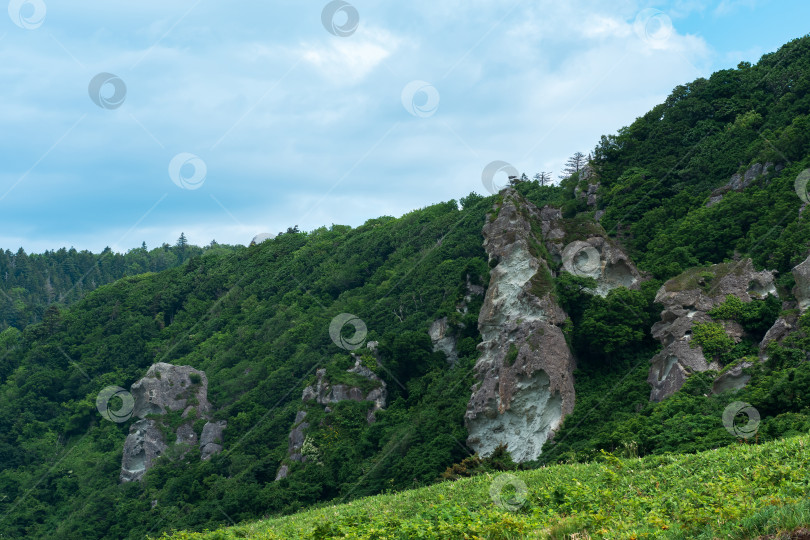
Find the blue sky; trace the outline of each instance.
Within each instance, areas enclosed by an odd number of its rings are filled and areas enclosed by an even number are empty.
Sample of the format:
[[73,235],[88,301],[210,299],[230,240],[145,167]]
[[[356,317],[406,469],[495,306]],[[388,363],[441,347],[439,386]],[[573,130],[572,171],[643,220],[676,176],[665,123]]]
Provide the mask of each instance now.
[[381,215],[396,215],[483,189],[480,173],[489,162],[501,159],[530,174],[551,170],[556,178],[567,155],[592,149],[602,134],[612,133],[663,100],[674,86],[760,56],[807,32],[810,6],[806,0],[682,0],[667,2],[573,0],[567,1],[413,0],[409,2],[300,0],[232,3],[192,0],[130,2],[11,0],[7,17],[0,10],[0,248],[33,252],[65,246],[98,251],[109,245],[117,250],[171,243],[184,231],[191,243],[248,243],[257,232],[277,232],[295,224],[305,231],[333,223],[355,225]]

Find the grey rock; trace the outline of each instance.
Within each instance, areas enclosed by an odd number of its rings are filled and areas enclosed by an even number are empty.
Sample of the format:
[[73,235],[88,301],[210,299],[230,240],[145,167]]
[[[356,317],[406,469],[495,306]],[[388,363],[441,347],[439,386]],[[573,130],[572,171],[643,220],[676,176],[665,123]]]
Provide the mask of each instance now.
[[804,313],[810,305],[810,255],[803,262],[794,267],[791,271],[794,277],[796,284],[794,290],[794,294],[798,302],[798,306],[801,313]]
[[[205,373],[188,366],[176,366],[166,363],[156,363],[149,368],[145,376],[130,387],[134,402],[133,415],[142,419],[132,425],[124,445],[120,478],[124,482],[141,480],[157,458],[172,444],[182,447],[181,456],[190,448],[200,443],[202,460],[223,449],[214,439],[220,440],[225,423],[206,423],[200,441],[192,426],[198,418],[208,419],[212,407],[207,398],[208,381]],[[167,442],[164,437],[162,415],[182,410],[181,418],[185,420],[174,432],[173,440]],[[146,419],[147,414],[157,416]],[[192,382],[192,377],[200,382]]]
[[742,372],[743,370],[752,366],[752,363],[744,361],[730,368],[719,375],[715,380],[712,387],[712,394],[719,394],[730,391],[737,391],[745,387],[751,378],[751,375]]
[[[620,287],[639,289],[642,277],[630,259],[614,240],[610,239],[601,227],[594,220],[591,235],[584,240],[576,240],[566,243],[567,234],[566,229],[572,226],[562,218],[561,210],[547,206],[540,211],[541,227],[544,243],[554,262],[562,264],[564,271],[580,276],[594,278],[597,282],[597,286],[593,293],[604,297],[611,290]],[[597,212],[600,217],[605,213],[601,210]]]
[[196,445],[198,441],[197,436],[193,429],[192,425],[188,424],[183,424],[179,426],[176,432],[176,437],[175,444],[183,444],[192,446]]
[[120,481],[125,482],[137,481],[141,480],[146,471],[152,466],[153,462],[165,452],[168,447],[164,439],[163,433],[155,421],[151,419],[146,419],[138,421],[131,425],[129,433],[124,444]]
[[[720,370],[721,366],[705,357],[701,347],[690,347],[693,324],[713,321],[707,312],[725,301],[727,295],[735,295],[745,303],[771,294],[776,295],[773,272],[767,271],[756,272],[750,259],[735,262],[719,264],[703,269],[693,268],[666,282],[658,291],[655,300],[664,306],[660,320],[652,326],[651,335],[662,343],[663,349],[652,358],[648,381],[651,386],[650,401],[660,401],[677,392],[692,373],[710,370]],[[728,336],[736,342],[740,341],[744,334],[743,328],[735,321],[721,321]],[[709,279],[703,275],[714,276]],[[728,375],[727,381],[734,376]]]
[[[186,410],[192,397],[196,398],[197,404],[193,405],[200,417],[204,417],[210,413],[211,407],[207,399],[208,380],[205,373],[188,366],[176,366],[166,363],[155,363],[148,369],[146,376],[132,385],[131,390],[135,403],[132,415],[142,418],[149,414],[156,414],[163,415],[170,411]],[[192,374],[199,377],[200,383],[192,383],[191,378]]]
[[783,165],[776,165],[775,168],[773,163],[769,162],[764,165],[756,163],[751,166],[743,174],[737,173],[733,174],[727,184],[716,189],[711,193],[709,201],[706,204],[707,208],[713,206],[722,200],[724,195],[730,191],[742,191],[754,182],[760,176],[770,174],[772,168],[777,172],[783,169]]
[[275,476],[275,481],[278,481],[282,479],[287,477],[289,473],[289,468],[286,464],[282,464],[277,473],[276,478]]
[[772,326],[766,333],[759,345],[759,357],[761,361],[767,360],[767,347],[773,342],[780,343],[794,329],[797,317],[779,317]]
[[428,333],[433,344],[433,352],[443,352],[447,359],[447,361],[451,366],[455,364],[458,359],[458,354],[456,348],[456,338],[449,332],[448,325],[448,321],[447,316],[434,321],[429,328]]
[[568,317],[547,291],[540,298],[534,294],[532,280],[538,272],[551,273],[546,261],[531,254],[530,242],[543,242],[532,233],[531,221],[546,226],[544,234],[553,233],[550,221],[560,215],[558,210],[546,208],[541,211],[524,199],[512,189],[503,190],[503,203],[495,220],[484,225],[484,247],[491,259],[499,263],[493,268],[478,322],[483,341],[479,346],[481,355],[475,366],[476,380],[464,417],[469,434],[468,443],[479,455],[488,456],[499,444],[506,444],[513,458],[518,462],[536,459],[545,443],[559,427],[564,417],[574,409],[573,369],[574,360],[559,327]]
[[217,422],[208,422],[204,425],[200,439],[201,459],[206,460],[213,455],[223,451],[222,443],[224,430],[227,426],[227,421],[219,421]]
[[[314,401],[324,407],[324,411],[328,413],[332,410],[330,405],[348,400],[361,402],[369,401],[374,404],[367,414],[367,422],[371,425],[375,420],[375,413],[385,408],[387,399],[387,388],[385,383],[370,369],[362,365],[362,357],[352,354],[355,359],[355,365],[346,371],[359,375],[377,383],[377,387],[365,393],[362,388],[341,384],[331,384],[326,377],[326,369],[321,368],[316,371],[316,383],[306,387],[302,393],[302,402]],[[304,463],[308,460],[301,452],[306,437],[305,433],[310,424],[304,421],[307,415],[306,411],[299,410],[289,435],[289,440],[287,460]],[[282,463],[277,473],[276,480],[286,478],[289,473],[289,465]]]

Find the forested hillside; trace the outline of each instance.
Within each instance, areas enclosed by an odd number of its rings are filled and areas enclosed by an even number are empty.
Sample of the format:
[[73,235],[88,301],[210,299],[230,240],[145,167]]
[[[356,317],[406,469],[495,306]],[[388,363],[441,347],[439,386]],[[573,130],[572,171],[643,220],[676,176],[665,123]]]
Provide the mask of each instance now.
[[[174,529],[196,530],[297,511],[318,504],[427,485],[447,478],[516,466],[502,454],[483,464],[471,462],[464,419],[482,339],[477,325],[485,291],[497,263],[482,247],[482,228],[504,208],[504,194],[485,197],[474,194],[395,217],[380,217],[355,228],[340,225],[287,235],[232,253],[214,251],[164,271],[128,277],[100,287],[68,307],[57,304],[38,323],[0,333],[0,534],[13,538],[141,538]],[[739,399],[755,406],[763,420],[751,445],[810,430],[810,362],[810,315],[798,308],[792,268],[809,256],[810,234],[804,196],[794,188],[797,176],[810,165],[810,37],[791,42],[756,65],[744,64],[677,88],[665,102],[596,146],[589,166],[553,187],[517,181],[515,204],[528,215],[524,201],[561,208],[565,221],[581,238],[602,230],[626,250],[645,278],[637,288],[615,288],[604,296],[593,295],[594,281],[564,271],[541,244],[530,249],[549,264],[533,291],[549,295],[565,312],[564,336],[576,358],[574,409],[537,461],[521,463],[520,468],[586,461],[608,452],[628,456],[694,452],[739,443],[719,421],[727,405]],[[117,423],[103,419],[95,405],[99,391],[110,386],[131,387],[157,361],[204,370],[214,419],[227,421],[221,453],[201,461],[199,449],[167,451],[141,481],[119,484],[123,443],[135,419]],[[665,281],[692,272],[696,288],[710,289],[719,272],[711,263],[738,263],[749,256],[758,270],[775,270],[777,294],[742,303],[731,299],[707,312],[712,319],[695,338],[713,362],[710,370],[693,374],[677,393],[660,402],[650,401],[649,363],[661,346],[650,332],[663,310],[655,297]],[[343,400],[325,407],[302,401],[302,392],[322,379],[362,387],[351,366],[363,366],[386,384],[387,406],[372,413],[372,401]],[[363,349],[339,345],[350,336],[330,336],[330,323],[342,314],[352,314],[368,329]],[[715,378],[737,365],[751,378],[737,393],[711,391]],[[779,316],[794,321],[790,335],[771,344],[760,362],[760,341]],[[455,334],[455,359],[444,353],[430,333],[443,318]],[[291,460],[292,429],[303,411],[309,428],[300,449],[307,460]],[[116,271],[151,270],[156,261],[119,263]],[[740,329],[737,341],[726,339],[720,321],[733,321]],[[290,474],[278,475],[283,463]]]
[[8,250],[0,250],[0,332],[11,326],[21,330],[28,324],[41,320],[48,306],[55,303],[69,305],[98,287],[124,277],[151,272],[159,272],[179,265],[192,257],[218,252],[232,251],[239,248],[214,243],[203,248],[188,244],[184,234],[173,247],[166,244],[148,251],[145,244],[126,253],[117,253],[108,248],[99,254],[63,248],[38,254],[27,254],[21,247],[16,253]]

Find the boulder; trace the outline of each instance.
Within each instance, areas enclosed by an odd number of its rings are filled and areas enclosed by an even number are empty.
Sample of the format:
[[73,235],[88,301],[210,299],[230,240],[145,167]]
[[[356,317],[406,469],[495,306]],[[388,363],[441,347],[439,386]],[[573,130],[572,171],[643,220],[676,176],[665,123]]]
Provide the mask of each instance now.
[[433,344],[433,352],[444,352],[448,362],[452,367],[458,359],[458,354],[456,348],[456,338],[449,332],[448,325],[448,321],[447,316],[434,321],[429,328],[428,333]]
[[736,173],[731,176],[728,183],[714,190],[710,195],[710,197],[706,204],[707,208],[713,206],[721,201],[726,193],[733,191],[739,192],[744,190],[754,182],[760,176],[770,174],[772,168],[777,172],[783,169],[782,165],[778,165],[774,168],[774,164],[770,162],[763,164],[759,163],[755,163],[742,173]]
[[[144,377],[132,385],[131,391],[134,401],[133,415],[143,419],[149,414],[163,415],[170,411],[176,411],[183,410],[186,416],[190,411],[190,406],[194,408],[201,417],[210,413],[211,407],[207,399],[208,380],[205,373],[188,366],[176,366],[162,362],[151,365]],[[188,403],[192,398],[197,402],[192,405]]]
[[642,276],[629,257],[614,240],[610,239],[602,227],[596,221],[584,222],[580,219],[564,219],[560,210],[546,205],[540,212],[540,227],[543,233],[543,240],[554,263],[562,265],[562,271],[583,277],[589,277],[597,280],[597,287],[591,292],[605,297],[609,291],[619,287],[638,289],[642,280]]
[[216,422],[208,422],[204,425],[200,439],[201,460],[206,460],[215,454],[220,452],[224,449],[221,444],[223,439],[223,432],[227,425],[227,421],[220,421]]
[[753,366],[752,362],[743,361],[722,372],[715,380],[712,387],[712,394],[719,394],[730,391],[737,391],[745,387],[751,378],[751,375],[744,373],[743,370]]
[[[326,414],[331,412],[330,405],[344,401],[369,401],[374,404],[368,412],[366,419],[370,425],[376,420],[374,414],[386,406],[387,396],[387,386],[373,371],[362,364],[362,358],[352,353],[355,360],[355,365],[347,370],[348,373],[353,373],[376,383],[376,387],[366,391],[359,387],[342,384],[332,384],[327,378],[326,368],[317,369],[315,383],[304,388],[302,395],[302,402],[309,402],[314,401],[323,407]],[[302,452],[306,436],[306,430],[310,427],[310,423],[304,422],[308,412],[299,409],[290,432],[287,456],[286,461],[305,463],[307,459]],[[288,463],[282,463],[279,468],[275,480],[277,481],[287,477],[290,469]],[[368,346],[374,353],[378,344],[372,341]]]
[[120,482],[140,481],[148,469],[152,466],[153,462],[165,452],[168,447],[164,439],[163,432],[155,421],[151,419],[144,419],[136,422],[130,426],[129,434],[125,440],[120,475]]

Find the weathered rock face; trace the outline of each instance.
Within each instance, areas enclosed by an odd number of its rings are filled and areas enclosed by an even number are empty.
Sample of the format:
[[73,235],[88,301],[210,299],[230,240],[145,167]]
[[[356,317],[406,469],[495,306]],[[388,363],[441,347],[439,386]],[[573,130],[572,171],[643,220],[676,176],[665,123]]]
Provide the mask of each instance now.
[[[151,366],[147,372],[145,377],[132,385],[131,392],[135,401],[133,415],[143,418],[149,414],[165,414],[170,411],[176,411],[183,410],[184,415],[191,413],[190,408],[194,408],[202,415],[206,415],[210,412],[211,406],[207,399],[208,380],[204,372],[195,369],[189,366],[176,366],[166,363],[156,363]],[[197,382],[192,383],[192,376]],[[188,403],[195,400],[196,404]]]
[[773,171],[778,172],[782,170],[783,166],[778,164],[774,167],[773,163],[769,162],[764,164],[759,163],[755,163],[742,174],[738,173],[732,175],[728,183],[714,190],[711,194],[705,206],[710,207],[720,202],[723,198],[725,194],[731,191],[742,191],[750,185],[758,178],[763,175],[767,176]]
[[730,391],[734,391],[742,389],[751,379],[751,375],[744,373],[743,370],[752,366],[753,364],[749,362],[742,362],[733,366],[718,376],[713,382],[712,391],[713,394],[719,394]]
[[[193,428],[194,422],[200,418],[208,419],[211,411],[211,406],[207,398],[208,381],[205,373],[188,366],[176,366],[165,363],[158,363],[151,366],[144,377],[132,385],[131,392],[134,399],[133,415],[142,419],[132,425],[124,445],[120,481],[125,482],[140,480],[155,460],[166,451],[170,444],[182,445],[188,448],[200,444],[202,459],[207,459],[212,455],[222,450],[221,441],[226,422],[206,423],[199,439]],[[166,441],[161,419],[145,418],[149,415],[161,416],[173,411],[183,411],[181,417],[186,420],[174,431],[174,441]]]
[[[641,281],[641,275],[633,263],[616,242],[608,238],[602,227],[594,223],[584,225],[580,222],[563,219],[561,210],[547,206],[542,209],[541,214],[543,238],[550,254],[555,262],[562,264],[563,270],[575,275],[592,278],[597,281],[597,288],[592,292],[605,297],[610,290],[620,287],[639,289]],[[570,238],[585,238],[578,240]]]
[[370,414],[384,408],[387,397],[386,384],[372,371],[361,364],[361,359],[357,358],[355,366],[347,370],[347,372],[356,374],[375,382],[379,385],[370,391],[366,392],[359,387],[342,384],[331,384],[326,377],[326,369],[317,370],[316,375],[317,379],[315,384],[305,388],[302,394],[302,401],[314,400],[319,404],[325,406],[347,400],[356,401],[373,401],[374,406]]
[[[362,365],[362,358],[352,353],[356,361],[354,366],[346,371],[365,378],[375,383],[376,387],[367,391],[357,386],[342,384],[331,384],[327,377],[326,369],[317,370],[315,384],[306,387],[302,393],[302,402],[314,401],[323,407],[326,414],[331,412],[329,405],[348,400],[355,401],[369,401],[374,403],[367,416],[367,422],[371,425],[375,420],[375,413],[386,406],[387,396],[387,385],[373,371]],[[311,425],[303,420],[307,417],[307,411],[299,410],[294,421],[289,437],[287,461],[304,463],[308,459],[302,452],[306,438],[306,431]],[[287,477],[290,469],[288,463],[282,463],[277,473],[275,480],[277,481]],[[377,342],[370,342],[367,346],[372,353],[376,350]]]
[[221,452],[223,448],[221,444],[224,430],[227,426],[227,422],[222,421],[216,422],[208,422],[204,425],[200,439],[201,459],[205,460],[217,453]]
[[458,354],[456,348],[456,338],[449,332],[448,325],[448,321],[447,316],[434,321],[431,325],[428,332],[432,342],[434,352],[440,351],[446,355],[448,363],[454,366],[458,358]]
[[[714,265],[708,268],[693,268],[666,282],[658,291],[655,301],[664,305],[660,321],[652,326],[652,336],[663,344],[663,349],[652,358],[648,382],[652,387],[650,400],[660,401],[678,391],[691,373],[722,369],[720,365],[706,359],[701,348],[690,346],[693,324],[711,322],[712,318],[705,313],[725,301],[726,295],[733,295],[746,302],[772,294],[776,295],[772,271],[756,272],[750,259],[741,261]],[[743,331],[739,324],[731,321],[723,321],[727,335],[736,342],[740,341]],[[728,376],[729,380],[733,378],[733,374]]]
[[163,454],[167,448],[162,431],[154,420],[147,419],[138,421],[131,426],[129,434],[125,440],[120,477],[121,482],[139,481],[155,460]]
[[810,305],[810,256],[791,270],[796,283],[794,294],[797,299],[800,312],[804,313]]
[[495,219],[483,227],[484,245],[491,262],[498,261],[493,269],[478,322],[483,341],[478,347],[482,354],[475,367],[477,380],[465,416],[465,422],[469,433],[468,444],[481,455],[489,455],[499,445],[506,444],[513,458],[518,462],[536,459],[545,443],[559,427],[563,418],[573,410],[574,402],[573,370],[574,360],[559,326],[568,317],[549,294],[551,273],[545,260],[533,254],[531,246],[543,240],[534,236],[531,225],[533,221],[540,223],[541,215],[538,209],[511,189],[502,191],[503,203]]
[[[451,367],[455,366],[458,359],[457,344],[457,334],[455,330],[462,329],[466,326],[460,322],[453,327],[449,324],[447,317],[443,317],[434,321],[429,328],[428,333],[433,344],[433,352],[442,352],[446,355],[447,360]],[[456,306],[456,312],[465,315],[468,313],[470,303],[472,303],[474,297],[483,296],[485,291],[483,286],[472,284],[470,275],[466,274],[466,290],[463,298]]]

